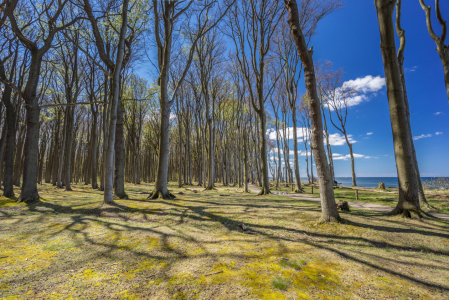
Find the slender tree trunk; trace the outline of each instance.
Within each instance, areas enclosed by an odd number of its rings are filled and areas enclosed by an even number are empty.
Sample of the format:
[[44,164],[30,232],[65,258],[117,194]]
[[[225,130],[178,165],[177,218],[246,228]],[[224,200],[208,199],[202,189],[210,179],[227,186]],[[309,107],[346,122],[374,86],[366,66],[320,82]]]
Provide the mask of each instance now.
[[323,129],[320,102],[317,91],[313,60],[312,57],[313,53],[312,50],[308,50],[305,40],[300,28],[297,2],[293,0],[284,0],[289,14],[289,23],[292,36],[304,67],[304,73],[310,118],[312,122],[312,132],[311,147],[314,152],[315,162],[319,178],[320,194],[322,210],[321,221],[326,222],[335,222],[341,220],[336,206],[333,189],[333,184],[327,160],[323,142]]
[[354,162],[354,158],[352,144],[350,143],[345,130],[344,133],[347,145],[348,145],[350,153],[351,163],[352,181],[352,185],[353,187],[357,186],[356,181],[355,167]]
[[396,48],[394,31],[393,14],[395,1],[385,0],[375,0],[381,40],[381,52],[383,58],[390,112],[390,118],[393,135],[393,140],[399,184],[399,200],[398,204],[391,214],[401,214],[405,217],[410,217],[412,212],[416,213],[420,216],[420,208],[417,182],[410,139],[411,135],[408,124],[407,113],[403,92],[403,87],[401,81],[398,60],[396,54]]
[[[396,7],[396,31],[400,39],[400,45],[397,56],[398,58],[399,70],[403,89],[403,93],[407,114],[407,122],[409,127],[410,137],[411,146],[413,154],[413,160],[415,168],[416,175],[418,187],[419,198],[420,206],[430,208],[430,206],[427,201],[424,193],[415,149],[414,144],[411,127],[410,114],[409,104],[407,92],[406,85],[404,70],[404,54],[406,43],[405,35],[405,31],[401,27],[401,12],[402,0],[398,0]],[[449,77],[445,76],[446,84],[447,89],[448,87]],[[449,58],[447,62],[449,65]],[[447,98],[449,99],[449,93]],[[448,73],[444,75],[449,75]]]
[[117,104],[117,120],[116,124],[115,147],[114,145],[115,151],[115,195],[121,199],[127,199],[128,197],[125,191],[124,185],[125,177],[124,179],[125,171],[124,169],[125,165],[125,160],[124,137],[123,118],[124,110],[120,95]]
[[64,163],[64,158],[66,145],[67,135],[67,110],[70,108],[68,107],[67,106],[64,116],[63,130],[62,137],[63,135],[62,145],[61,152],[60,150],[59,165],[58,174],[57,185],[58,189],[63,187],[62,179],[62,175]]
[[209,178],[208,179],[207,190],[210,190],[214,188],[215,173],[214,166],[215,163],[214,158],[214,147],[215,149],[214,140],[214,134],[213,119],[212,117],[208,117],[207,124],[208,122],[209,136],[209,156],[208,163],[209,175],[208,173]]
[[15,146],[16,130],[16,113],[14,107],[10,101],[12,89],[5,86],[2,97],[2,101],[6,107],[6,119],[5,126],[7,130],[6,135],[3,133],[1,138],[5,138],[4,165],[4,191],[3,195],[6,197],[10,197],[14,196],[13,183],[14,157]]
[[97,123],[98,113],[96,110],[94,113],[92,109],[93,115],[93,121],[91,137],[92,145],[91,163],[92,189],[97,189],[98,187],[97,176],[98,178],[97,169],[98,160],[97,158],[98,146],[97,129],[98,125]]
[[119,100],[120,88],[120,73],[122,68],[124,49],[125,36],[127,27],[128,0],[124,0],[122,8],[122,21],[119,42],[117,49],[117,58],[113,75],[111,90],[110,117],[109,124],[106,155],[104,162],[104,176],[105,180],[104,201],[105,204],[113,204],[113,196],[114,162],[114,152],[116,133],[117,112],[117,108]]
[[74,129],[74,107],[67,107],[66,118],[67,118],[66,125],[66,146],[65,161],[64,165],[65,169],[65,190],[67,191],[71,191],[71,168],[72,156],[72,152]]
[[[161,121],[160,125],[159,148],[159,154],[157,174],[155,186],[153,193],[149,196],[153,199],[157,198],[160,196],[164,198],[170,198],[175,196],[170,194],[167,188],[168,178],[168,168],[170,148],[169,147],[169,132],[170,104],[168,100],[168,95],[167,84],[162,83],[161,86],[160,101]],[[168,74],[161,72],[161,81],[163,82],[168,81]]]
[[295,187],[295,191],[296,193],[301,192],[302,187],[301,186],[301,182],[300,178],[298,150],[297,131],[297,130],[296,109],[297,108],[293,107],[291,109],[292,113],[293,131],[293,137],[294,155],[294,159],[295,179],[296,184]]

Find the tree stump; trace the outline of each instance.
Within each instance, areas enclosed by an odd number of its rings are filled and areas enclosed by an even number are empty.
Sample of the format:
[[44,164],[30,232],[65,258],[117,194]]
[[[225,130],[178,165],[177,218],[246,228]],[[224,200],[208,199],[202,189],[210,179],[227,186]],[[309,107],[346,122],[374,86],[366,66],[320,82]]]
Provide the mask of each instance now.
[[350,211],[348,202],[346,201],[344,201],[340,200],[337,204],[337,209],[339,209],[343,211]]
[[381,182],[380,181],[378,188],[380,190],[385,190],[385,183]]

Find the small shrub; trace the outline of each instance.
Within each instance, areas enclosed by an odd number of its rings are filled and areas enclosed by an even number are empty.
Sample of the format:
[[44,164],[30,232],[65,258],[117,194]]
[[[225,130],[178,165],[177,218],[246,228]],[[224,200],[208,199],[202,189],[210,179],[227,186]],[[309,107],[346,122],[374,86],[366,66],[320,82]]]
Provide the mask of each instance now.
[[425,189],[431,190],[438,189],[449,190],[449,178],[447,177],[437,177],[429,180],[426,180],[422,182],[424,190]]

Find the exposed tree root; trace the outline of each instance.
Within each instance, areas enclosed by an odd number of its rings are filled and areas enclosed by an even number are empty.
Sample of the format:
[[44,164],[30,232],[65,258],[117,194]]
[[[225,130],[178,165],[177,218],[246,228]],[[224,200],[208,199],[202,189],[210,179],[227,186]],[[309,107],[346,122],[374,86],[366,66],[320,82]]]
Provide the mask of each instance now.
[[153,191],[149,196],[147,199],[151,200],[158,199],[163,199],[167,200],[176,199],[175,195],[174,195],[168,191],[165,193],[160,192],[162,191]]
[[304,193],[304,190],[302,189],[295,189],[295,191],[293,192],[298,193]]
[[13,192],[9,191],[4,191],[3,196],[8,197],[14,197],[14,192],[12,191]]
[[411,219],[413,214],[414,215],[418,217],[418,219],[422,219],[425,215],[425,213],[420,209],[416,207],[411,205],[407,205],[407,207],[404,207],[399,205],[386,215],[388,215],[392,216],[396,215],[400,215],[404,218],[406,218]]
[[27,203],[31,203],[40,201],[40,197],[38,193],[37,192],[32,195],[32,196],[25,198],[21,195],[18,198],[16,202],[18,203],[22,202]]
[[435,209],[435,207],[433,207],[426,201],[420,201],[420,206],[427,209]]
[[271,194],[271,191],[269,189],[265,189],[263,186],[258,194],[259,195],[266,195]]
[[339,216],[336,217],[332,216],[327,216],[325,217],[321,216],[319,220],[320,223],[345,223],[341,217]]
[[115,198],[125,200],[129,199],[128,195],[125,193],[121,194],[114,194]]

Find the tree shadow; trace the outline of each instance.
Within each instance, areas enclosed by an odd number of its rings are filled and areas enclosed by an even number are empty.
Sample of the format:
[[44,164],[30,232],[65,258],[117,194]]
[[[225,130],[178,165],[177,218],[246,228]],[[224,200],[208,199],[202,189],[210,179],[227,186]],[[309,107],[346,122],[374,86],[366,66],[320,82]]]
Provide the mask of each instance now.
[[[193,256],[197,259],[208,257],[217,262],[223,257],[238,259],[252,257],[235,251],[226,253],[209,251],[207,246],[214,245],[219,248],[223,242],[219,240],[197,238],[185,228],[180,227],[192,222],[200,222],[199,230],[208,235],[208,227],[217,226],[233,236],[225,242],[239,242],[243,240],[255,247],[261,239],[275,243],[277,247],[276,255],[283,255],[293,252],[284,244],[293,242],[324,250],[357,263],[410,281],[420,285],[449,292],[449,287],[399,272],[393,266],[397,264],[408,264],[398,257],[383,256],[364,252],[364,248],[385,250],[408,251],[418,257],[422,250],[418,247],[404,247],[390,242],[380,241],[371,238],[327,233],[285,225],[265,225],[257,219],[261,211],[270,210],[273,214],[267,212],[262,216],[273,224],[278,224],[279,217],[287,213],[292,214],[306,212],[317,212],[321,211],[312,203],[295,199],[274,199],[270,196],[243,195],[237,200],[219,199],[204,195],[210,199],[179,199],[169,200],[157,199],[149,201],[137,199],[124,200],[124,202],[107,205],[95,201],[69,206],[62,205],[60,202],[42,201],[26,204],[27,211],[13,215],[0,209],[0,217],[17,217],[18,227],[23,220],[19,217],[32,214],[33,218],[26,221],[41,225],[48,216],[64,217],[64,227],[49,232],[47,227],[33,227],[22,233],[34,236],[38,240],[44,241],[57,236],[68,236],[77,247],[90,247],[97,250],[91,256],[78,260],[76,264],[88,264],[103,257],[112,258],[119,257],[118,251],[143,259],[150,259],[167,262],[167,266],[158,275],[165,279],[170,278],[170,269],[179,260],[191,259],[193,257],[177,245],[172,244],[171,239],[179,240],[183,243],[193,244],[203,252]],[[380,213],[355,211],[350,213],[342,213],[350,226],[393,234],[412,234],[449,239],[446,223],[442,223],[435,229],[436,224],[423,225],[421,229],[413,228],[419,226],[406,222],[385,218],[381,220],[392,225],[390,226],[376,224],[372,221],[384,216]],[[150,236],[158,236],[160,251],[154,253],[119,243],[123,234]],[[426,249],[426,253],[437,256],[449,257],[449,251]],[[57,266],[49,266],[47,271],[55,275],[68,270]],[[130,207],[126,203],[146,203],[150,206],[160,206],[157,208]],[[96,236],[88,231],[92,224],[97,224],[101,233]],[[7,283],[31,280],[33,275],[5,281]],[[432,263],[413,263],[423,268],[435,267]],[[245,223],[251,230],[247,233],[239,227],[239,223]],[[388,260],[392,265],[376,263],[372,260]],[[225,207],[225,213],[219,213],[214,210]],[[440,265],[435,268],[447,271],[449,268]],[[101,239],[102,235],[107,235],[110,239]],[[360,241],[364,245],[357,245]]]

